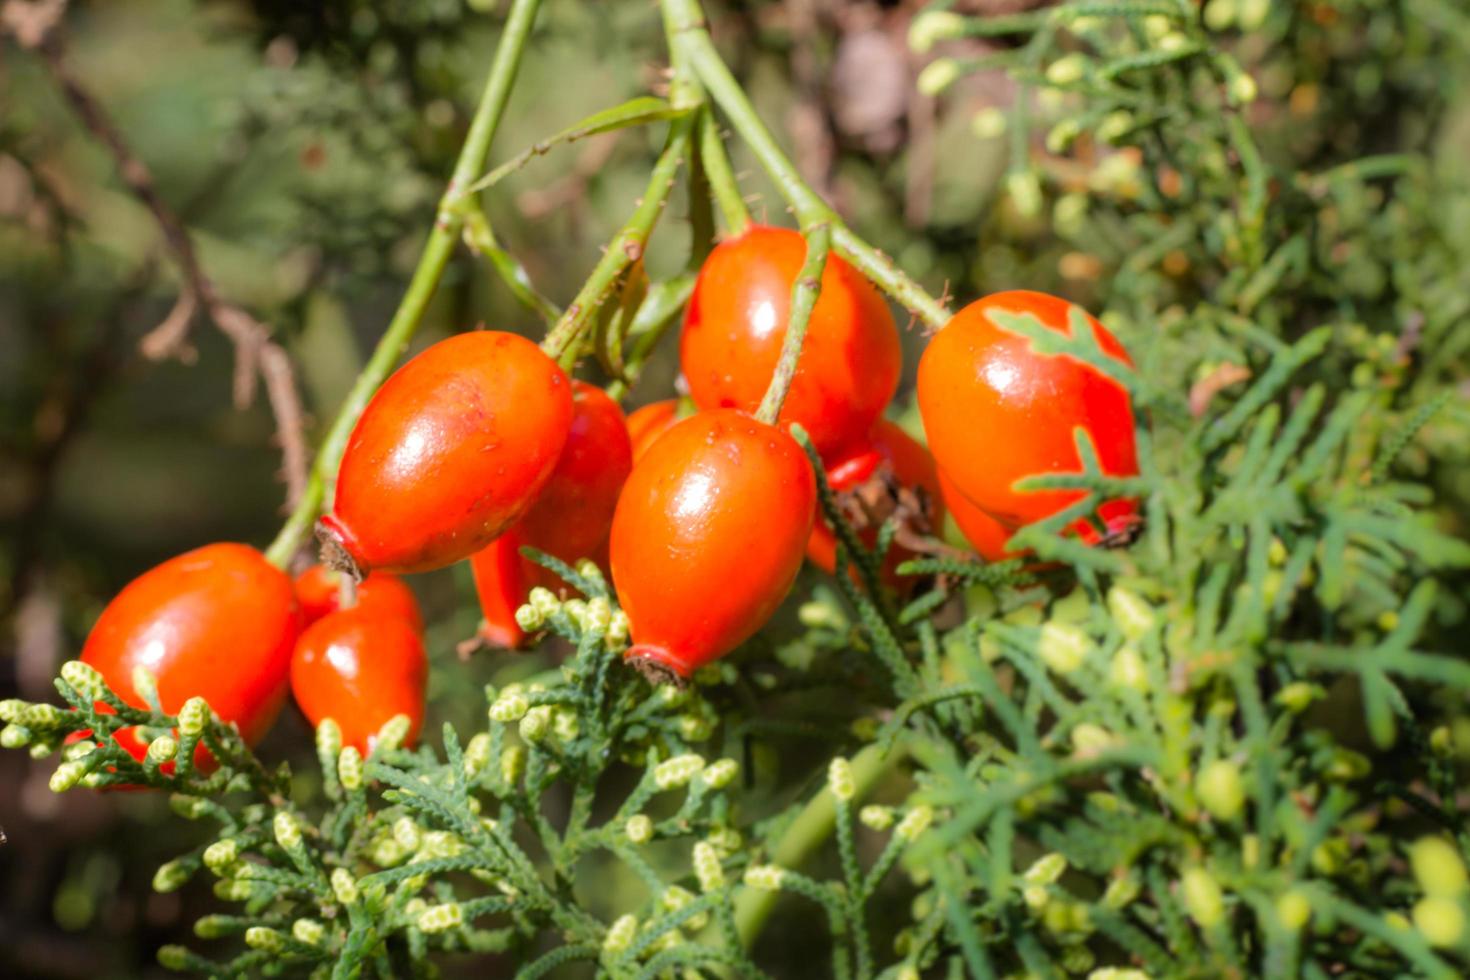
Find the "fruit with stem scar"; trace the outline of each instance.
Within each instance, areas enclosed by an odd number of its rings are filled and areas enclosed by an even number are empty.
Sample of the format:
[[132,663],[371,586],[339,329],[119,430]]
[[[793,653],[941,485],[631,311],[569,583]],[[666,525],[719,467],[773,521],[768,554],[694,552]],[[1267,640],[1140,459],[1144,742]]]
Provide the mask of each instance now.
[[394,373],[370,401],[356,425],[339,466],[333,510],[318,523],[326,562],[360,579],[371,569],[405,572],[427,571],[468,557],[501,534],[525,513],[554,471],[572,420],[571,383],[559,366],[528,339],[495,330],[459,334],[429,347]]
[[721,657],[758,630],[776,610],[799,571],[814,512],[815,483],[807,457],[789,433],[733,410],[716,408],[681,421],[658,439],[635,465],[619,499],[611,534],[611,569],[618,597],[629,619],[632,642],[627,659],[650,672],[687,679],[697,667]]

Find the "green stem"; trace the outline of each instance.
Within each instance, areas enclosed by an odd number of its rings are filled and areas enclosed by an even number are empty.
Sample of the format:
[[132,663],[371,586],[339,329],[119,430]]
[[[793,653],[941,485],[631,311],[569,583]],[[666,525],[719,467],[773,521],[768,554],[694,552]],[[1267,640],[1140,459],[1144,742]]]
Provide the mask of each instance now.
[[319,450],[304,494],[265,554],[269,561],[283,568],[303,544],[323,504],[354,425],[370,398],[393,369],[421,322],[462,230],[465,201],[461,191],[483,168],[494,136],[501,119],[541,0],[514,0],[479,104],[436,215],[436,221],[402,300],[372,355],[341,406]]
[[830,224],[836,252],[858,268],[879,287],[933,328],[942,327],[949,318],[949,311],[882,254],[853,233],[824,200],[807,185],[774,140],[741,87],[722,60],[708,32],[698,0],[662,0],[677,26],[678,41],[703,83],[794,210],[802,227],[823,223]]
[[[771,852],[771,863],[786,869],[796,869],[833,833],[836,821],[835,801],[829,789],[823,788],[789,825]],[[736,926],[743,944],[748,950],[762,929],[774,906],[778,893],[744,887],[735,901]],[[905,755],[901,745],[888,753],[874,745],[869,745],[852,758],[850,765],[855,789],[854,801],[862,798]]]
[[693,290],[695,276],[694,272],[686,272],[672,279],[652,284],[629,329],[629,335],[635,338],[627,357],[622,379],[616,379],[605,388],[608,395],[615,400],[621,400],[639,379],[648,359],[662,338],[675,323],[681,322],[680,315]]
[[624,271],[640,258],[653,227],[665,207],[679,165],[689,148],[693,122],[688,115],[673,120],[665,148],[655,166],[644,194],[633,214],[609,244],[593,271],[559,321],[543,340],[542,347],[550,356],[561,359],[594,321],[598,309]]
[[711,111],[707,109],[700,111],[698,123],[699,146],[701,166],[730,235],[738,235],[750,227],[752,219],[741,193],[719,131],[718,123]]
[[756,412],[756,419],[773,425],[780,413],[796,372],[811,315],[821,291],[821,281],[830,248],[831,230],[824,220],[803,228],[807,246],[805,261],[793,287],[790,314],[780,356],[770,384]]

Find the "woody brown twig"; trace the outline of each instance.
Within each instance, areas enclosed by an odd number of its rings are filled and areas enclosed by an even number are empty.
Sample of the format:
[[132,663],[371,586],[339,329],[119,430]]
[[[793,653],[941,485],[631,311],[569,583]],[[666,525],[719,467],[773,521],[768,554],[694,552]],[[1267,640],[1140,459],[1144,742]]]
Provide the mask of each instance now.
[[235,361],[232,393],[236,408],[248,407],[254,398],[257,375],[264,380],[282,454],[287,508],[293,507],[304,491],[307,478],[307,451],[303,434],[304,417],[290,362],[283,348],[270,339],[270,329],[240,307],[222,298],[203,268],[187,228],[160,195],[147,166],[137,157],[100,103],[68,66],[59,26],[65,3],[58,0],[7,0],[0,8],[0,29],[12,34],[21,46],[35,52],[81,122],[109,153],[124,184],[152,215],[182,275],[181,294],[165,320],[143,337],[139,348],[152,361],[175,357],[187,360],[194,355],[187,336],[200,309],[234,345]]

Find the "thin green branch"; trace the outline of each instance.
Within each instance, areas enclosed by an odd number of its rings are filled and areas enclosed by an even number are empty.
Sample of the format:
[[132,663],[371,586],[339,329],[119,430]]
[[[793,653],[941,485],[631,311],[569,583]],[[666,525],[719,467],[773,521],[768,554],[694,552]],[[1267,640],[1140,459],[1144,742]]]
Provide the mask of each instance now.
[[789,320],[779,359],[770,384],[756,412],[756,418],[768,424],[774,424],[780,413],[796,373],[810,319],[821,290],[821,282],[830,247],[830,229],[826,222],[820,221],[803,228],[807,249],[805,260],[793,288]]
[[357,378],[332,423],[316,457],[305,492],[267,550],[267,559],[283,567],[306,540],[334,481],[336,470],[356,421],[374,392],[389,375],[420,325],[463,227],[466,199],[462,190],[483,168],[502,116],[541,0],[514,0],[481,99],[437,212],[436,219],[405,294],[365,368]]

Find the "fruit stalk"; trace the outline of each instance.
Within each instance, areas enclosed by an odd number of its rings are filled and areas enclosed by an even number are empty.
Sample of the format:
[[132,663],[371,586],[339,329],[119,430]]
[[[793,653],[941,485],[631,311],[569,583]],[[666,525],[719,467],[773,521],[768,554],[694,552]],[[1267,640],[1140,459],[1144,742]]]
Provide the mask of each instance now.
[[756,418],[768,424],[775,424],[795,376],[809,322],[821,290],[821,282],[830,248],[831,230],[826,221],[820,221],[802,229],[808,249],[805,260],[792,290],[791,312],[779,359],[770,384],[756,412]]
[[692,114],[679,117],[672,122],[664,150],[655,165],[647,187],[633,214],[609,244],[593,271],[556,325],[542,341],[542,349],[568,367],[565,361],[584,331],[594,323],[597,310],[623,273],[640,258],[655,223],[665,207],[678,167],[689,151],[693,126]]
[[831,226],[832,241],[839,255],[851,262],[884,291],[935,330],[942,327],[949,317],[948,309],[900,270],[895,263],[856,235],[818,194],[806,184],[765,126],[741,86],[723,62],[709,34],[698,0],[662,0],[670,20],[677,25],[674,31],[677,43],[714,99],[793,208],[803,228],[824,222]]
[[541,0],[514,0],[477,109],[437,212],[436,219],[408,287],[378,345],[341,406],[317,454],[305,491],[266,552],[267,560],[283,568],[311,533],[312,526],[320,511],[353,428],[370,397],[391,372],[419,326],[461,232],[466,206],[472,203],[461,192],[485,166],[489,148],[502,117]]

